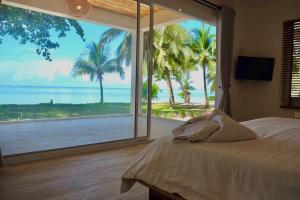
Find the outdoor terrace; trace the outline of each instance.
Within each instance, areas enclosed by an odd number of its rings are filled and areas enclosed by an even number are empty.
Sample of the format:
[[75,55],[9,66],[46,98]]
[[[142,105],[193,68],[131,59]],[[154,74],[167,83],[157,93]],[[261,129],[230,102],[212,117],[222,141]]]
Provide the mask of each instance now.
[[[133,116],[124,114],[126,115],[101,116],[72,118],[47,120],[36,120],[17,122],[0,123],[0,144],[3,156],[27,153],[44,151],[93,144],[122,140],[133,138]],[[176,120],[152,117],[152,133],[151,138],[157,138],[169,133],[175,127],[183,122]],[[140,120],[141,122],[141,128],[146,129],[143,122],[147,118],[144,118]]]

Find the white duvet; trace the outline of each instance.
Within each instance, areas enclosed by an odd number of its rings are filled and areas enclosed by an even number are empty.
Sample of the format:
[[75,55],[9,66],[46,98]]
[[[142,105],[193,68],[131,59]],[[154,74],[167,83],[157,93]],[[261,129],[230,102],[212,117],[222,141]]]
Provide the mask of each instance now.
[[137,157],[133,164],[127,169],[122,178],[121,192],[126,192],[132,187],[136,180],[142,181],[150,185],[171,193],[176,193],[188,200],[281,200],[295,200],[300,199],[300,120],[284,118],[264,118],[255,120],[248,121],[241,123],[251,129],[257,134],[258,138],[254,140],[236,142],[220,143],[186,143],[174,144],[172,141],[173,138],[171,134],[165,136],[148,145]]

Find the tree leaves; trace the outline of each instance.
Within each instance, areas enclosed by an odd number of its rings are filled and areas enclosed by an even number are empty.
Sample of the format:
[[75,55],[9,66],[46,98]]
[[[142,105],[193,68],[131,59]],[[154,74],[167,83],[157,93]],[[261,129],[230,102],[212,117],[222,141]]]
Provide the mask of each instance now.
[[124,31],[119,29],[113,28],[111,28],[109,29],[103,33],[98,44],[99,46],[104,47],[114,40],[119,37],[123,37],[123,38],[117,49],[117,54],[119,65],[122,65],[123,61],[126,64],[124,65],[129,66],[131,62],[132,53],[132,33],[128,31]]
[[121,65],[120,66],[117,58],[110,58],[109,55],[110,53],[106,47],[99,46],[98,43],[92,42],[87,46],[89,52],[86,58],[84,58],[81,56],[78,58],[73,67],[73,71],[72,71],[74,76],[79,75],[89,75],[91,80],[91,81],[98,80],[102,79],[102,78],[105,73],[118,73],[121,78],[124,78],[124,74],[125,74],[124,70]]
[[68,19],[51,15],[41,13],[29,10],[4,5],[0,4],[0,43],[3,41],[2,38],[7,35],[11,36],[21,44],[25,44],[29,43],[33,44],[37,47],[36,54],[43,56],[46,61],[52,61],[50,50],[59,48],[60,44],[56,41],[52,41],[51,34],[55,33],[58,38],[66,37],[68,32],[74,29],[79,36],[84,42],[84,31],[80,25],[76,20]]

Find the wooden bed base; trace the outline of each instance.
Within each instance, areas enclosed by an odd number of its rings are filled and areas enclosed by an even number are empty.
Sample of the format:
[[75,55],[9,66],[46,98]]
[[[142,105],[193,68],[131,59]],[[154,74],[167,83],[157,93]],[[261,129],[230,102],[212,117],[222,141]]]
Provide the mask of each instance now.
[[174,195],[170,193],[157,189],[154,189],[149,187],[149,200],[184,200],[184,199],[176,195]]
[[146,183],[142,181],[136,180],[136,181],[145,186],[149,188],[149,200],[186,200],[178,195],[170,193],[157,188]]

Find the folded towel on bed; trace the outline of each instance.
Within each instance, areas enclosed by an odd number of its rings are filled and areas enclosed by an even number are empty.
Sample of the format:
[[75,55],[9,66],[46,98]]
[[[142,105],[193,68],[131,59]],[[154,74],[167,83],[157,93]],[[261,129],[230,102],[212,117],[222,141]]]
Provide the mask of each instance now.
[[206,140],[206,142],[229,142],[247,140],[254,139],[257,137],[254,131],[253,131],[247,127],[237,122],[233,119],[226,115],[217,115],[212,118],[213,122],[217,123],[220,127],[219,129],[209,136]]
[[192,124],[189,125],[184,127],[181,131],[177,130],[177,131],[173,133],[174,137],[174,142],[197,142],[204,141],[213,133],[221,127],[215,122],[211,121],[200,121],[200,122]]
[[179,134],[183,132],[185,128],[186,127],[192,124],[199,123],[197,122],[204,121],[208,121],[212,120],[213,117],[217,115],[226,115],[222,110],[218,109],[214,109],[212,112],[208,113],[205,114],[191,119],[187,121],[187,122],[172,130],[172,133],[176,135],[177,134]]
[[245,140],[254,139],[256,138],[256,134],[252,130],[241,124],[237,122],[233,119],[220,110],[216,108],[211,114],[201,117],[203,118],[198,117],[188,121],[188,122],[173,130],[172,132],[174,136],[174,142],[200,142],[204,141],[209,142],[229,142]]

